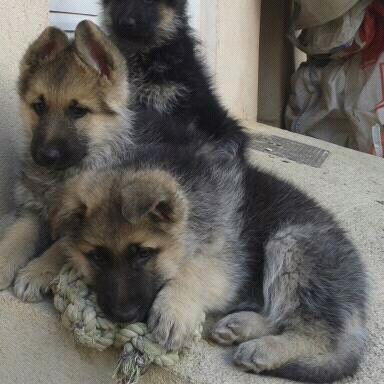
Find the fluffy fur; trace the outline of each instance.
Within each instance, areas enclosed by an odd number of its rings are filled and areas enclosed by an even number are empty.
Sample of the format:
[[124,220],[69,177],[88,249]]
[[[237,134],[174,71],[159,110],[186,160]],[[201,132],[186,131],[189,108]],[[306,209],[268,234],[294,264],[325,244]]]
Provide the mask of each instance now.
[[[47,262],[56,251],[47,249],[51,242],[47,224],[47,206],[53,192],[63,180],[86,169],[92,169],[119,161],[132,143],[132,114],[126,107],[129,95],[125,60],[118,50],[102,32],[91,22],[83,22],[77,27],[74,41],[69,41],[64,32],[54,28],[47,28],[29,48],[21,63],[19,85],[22,114],[25,121],[24,140],[24,150],[20,180],[16,193],[18,215],[0,239],[0,288],[6,288],[11,284],[19,270],[15,285],[15,292],[21,299],[33,301],[39,300],[48,287],[50,280],[57,273],[54,260]],[[43,251],[44,255],[20,271],[33,257]]]
[[99,302],[109,317],[122,321],[147,320],[156,340],[172,351],[188,343],[203,312],[233,312],[221,320],[212,330],[213,339],[222,344],[240,344],[235,354],[235,363],[246,370],[307,382],[331,382],[354,374],[364,351],[367,290],[365,269],[355,248],[331,215],[304,194],[288,184],[256,169],[244,167],[231,158],[190,148],[181,149],[171,146],[154,146],[132,150],[123,167],[90,173],[87,177],[69,181],[58,195],[52,217],[53,225],[67,243],[67,251],[97,291]]
[[203,135],[209,140],[219,141],[222,148],[232,153],[242,156],[247,143],[247,136],[237,122],[230,116],[215,94],[201,56],[198,51],[198,44],[188,24],[185,0],[159,0],[153,1],[131,0],[124,1],[116,0],[103,0],[105,25],[120,49],[125,55],[129,69],[129,81],[132,88],[134,107],[139,110],[154,110],[169,117],[180,119],[187,125],[193,123],[194,130]]
[[19,82],[19,90],[22,112],[25,122],[24,141],[25,145],[20,183],[17,189],[18,212],[16,219],[6,232],[0,242],[0,288],[6,288],[11,284],[20,268],[24,267],[32,257],[46,250],[46,255],[20,271],[15,283],[15,293],[20,298],[31,301],[40,300],[43,292],[47,290],[50,280],[57,272],[54,268],[56,262],[48,263],[51,252],[47,248],[51,240],[46,228],[47,206],[56,187],[69,176],[80,174],[85,170],[97,168],[117,163],[132,146],[140,143],[167,142],[183,146],[193,141],[207,152],[216,147],[226,155],[236,155],[221,148],[220,141],[208,140],[206,136],[199,137],[192,125],[185,125],[183,120],[162,115],[155,111],[133,112],[127,107],[131,93],[127,78],[127,71],[125,59],[114,45],[95,24],[85,21],[77,27],[74,40],[70,41],[63,32],[55,28],[47,28],[30,47],[22,60]]

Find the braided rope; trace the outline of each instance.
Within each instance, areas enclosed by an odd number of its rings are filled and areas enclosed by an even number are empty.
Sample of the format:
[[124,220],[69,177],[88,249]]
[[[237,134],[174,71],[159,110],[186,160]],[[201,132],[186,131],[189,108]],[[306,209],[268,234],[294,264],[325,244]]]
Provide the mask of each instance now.
[[[62,322],[67,329],[71,330],[77,343],[102,351],[110,347],[124,347],[113,376],[121,384],[134,384],[138,382],[141,374],[153,363],[162,367],[169,367],[179,362],[179,353],[175,352],[171,353],[166,351],[163,347],[151,340],[146,324],[138,323],[127,325],[113,323],[107,319],[97,305],[95,294],[90,290],[77,271],[68,263],[63,268],[58,276],[52,283],[51,288],[54,295],[54,306],[61,314]],[[201,339],[202,326],[195,333],[195,340]]]

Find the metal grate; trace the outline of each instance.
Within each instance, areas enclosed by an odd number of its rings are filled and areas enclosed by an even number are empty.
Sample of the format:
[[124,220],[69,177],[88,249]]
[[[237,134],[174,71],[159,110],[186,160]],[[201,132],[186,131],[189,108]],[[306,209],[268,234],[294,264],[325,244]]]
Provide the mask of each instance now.
[[257,135],[252,139],[251,148],[259,151],[280,157],[302,164],[317,168],[320,168],[324,162],[329,157],[330,152],[317,147],[312,146],[277,136],[271,136]]

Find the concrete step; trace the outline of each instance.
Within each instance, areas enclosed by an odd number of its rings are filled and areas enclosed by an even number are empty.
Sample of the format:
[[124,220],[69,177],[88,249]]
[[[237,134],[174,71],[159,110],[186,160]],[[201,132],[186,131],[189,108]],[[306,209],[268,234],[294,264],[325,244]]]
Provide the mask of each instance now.
[[[375,384],[383,382],[384,372],[384,321],[384,239],[384,160],[309,138],[258,124],[248,124],[255,137],[250,154],[251,161],[263,168],[291,181],[314,197],[338,216],[341,223],[348,231],[363,255],[372,277],[373,293],[369,325],[370,333],[369,349],[362,368],[355,378],[344,383]],[[49,302],[37,304],[25,304],[14,298],[10,292],[2,292],[0,296],[0,384],[74,384],[78,383],[93,384],[114,384],[111,376],[119,351],[95,352],[75,345],[71,336],[62,326],[56,313]],[[268,384],[278,384],[286,381],[258,376],[241,372],[232,365],[233,348],[221,348],[203,340],[188,353],[177,366],[168,369],[152,368],[142,379],[141,384],[249,384],[253,383]]]

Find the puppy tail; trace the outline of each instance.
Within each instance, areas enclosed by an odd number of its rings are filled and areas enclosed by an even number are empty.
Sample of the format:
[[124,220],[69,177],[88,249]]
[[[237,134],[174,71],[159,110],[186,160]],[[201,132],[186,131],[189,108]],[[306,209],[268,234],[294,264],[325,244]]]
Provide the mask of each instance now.
[[301,382],[312,383],[332,383],[347,377],[353,376],[359,368],[360,362],[366,346],[366,331],[362,328],[358,334],[353,334],[345,335],[344,339],[334,351],[316,357],[306,358],[302,358],[270,371],[263,372],[265,375],[278,377]]

